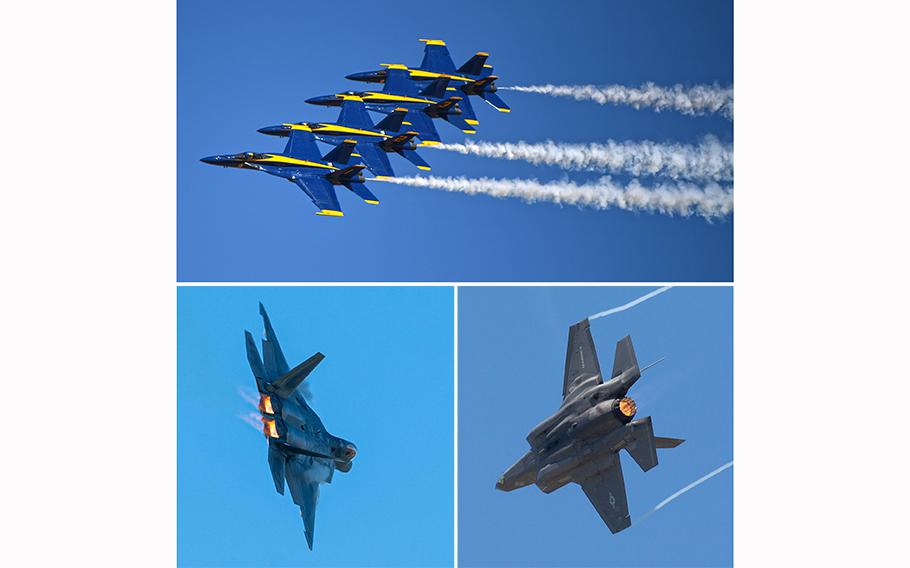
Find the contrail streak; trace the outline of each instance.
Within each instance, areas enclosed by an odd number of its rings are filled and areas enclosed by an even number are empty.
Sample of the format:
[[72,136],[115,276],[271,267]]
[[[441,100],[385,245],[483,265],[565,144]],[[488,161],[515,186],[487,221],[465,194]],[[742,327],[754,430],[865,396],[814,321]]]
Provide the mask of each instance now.
[[679,84],[669,87],[658,86],[652,83],[647,83],[638,88],[615,85],[539,85],[499,87],[500,90],[508,90],[557,96],[572,97],[580,101],[590,100],[602,104],[620,104],[629,105],[635,108],[650,107],[656,111],[673,110],[688,115],[700,115],[708,113],[718,113],[731,120],[733,119],[733,88],[714,85],[697,85],[689,88]]
[[623,305],[606,310],[590,316],[587,319],[592,320],[603,317],[616,313],[624,311],[660,294],[672,288],[672,286],[663,286]]
[[731,461],[716,469],[686,486],[662,501],[650,511],[644,515],[636,523],[640,523],[666,505],[680,496],[734,465],[734,461]]
[[238,393],[243,399],[254,407],[258,409],[259,402],[260,402],[258,394],[255,394],[252,390],[245,387],[238,387]]
[[671,215],[687,216],[696,214],[708,219],[725,216],[733,211],[733,188],[725,188],[714,182],[702,187],[689,183],[681,182],[664,183],[651,187],[642,186],[637,180],[633,180],[627,185],[616,184],[607,176],[594,182],[579,184],[569,181],[541,182],[535,179],[511,179],[417,176],[415,177],[373,178],[373,180],[410,186],[465,193],[471,195],[482,194],[498,197],[517,197],[529,203],[541,201],[569,205],[585,206],[597,209],[619,208],[624,210],[656,212]]
[[238,415],[241,420],[252,427],[256,430],[261,433],[263,429],[263,425],[259,414],[251,412],[246,413]]
[[643,175],[666,176],[675,179],[686,179],[699,181],[729,181],[733,179],[733,148],[731,144],[722,144],[716,137],[710,136],[697,145],[685,144],[607,140],[603,143],[559,143],[551,141],[541,143],[477,142],[432,145],[427,147],[470,155],[511,160],[521,160],[537,165],[551,165],[571,170],[594,170],[629,173],[636,176]]

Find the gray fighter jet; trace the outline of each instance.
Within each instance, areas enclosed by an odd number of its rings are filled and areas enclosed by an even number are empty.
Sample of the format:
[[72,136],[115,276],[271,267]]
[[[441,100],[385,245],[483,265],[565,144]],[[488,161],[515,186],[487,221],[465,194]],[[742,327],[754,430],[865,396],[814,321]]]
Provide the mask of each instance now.
[[312,551],[316,508],[320,483],[331,483],[334,471],[349,472],[357,450],[353,443],[329,434],[318,416],[307,403],[298,387],[324,358],[324,354],[318,352],[293,369],[289,368],[265,309],[260,302],[259,308],[264,324],[261,358],[250,331],[245,332],[247,355],[260,395],[259,410],[262,416],[263,431],[268,440],[268,460],[276,490],[283,495],[286,480],[294,502],[301,510],[308,547]]
[[590,330],[589,320],[585,319],[569,328],[569,334],[563,388],[563,403],[556,412],[533,429],[527,437],[531,450],[505,472],[496,485],[497,489],[509,491],[535,483],[544,493],[550,493],[570,482],[578,483],[613,534],[631,525],[619,453],[624,448],[645,472],[658,464],[656,448],[675,448],[685,440],[654,437],[651,417],[633,420],[637,410],[635,402],[625,395],[641,374],[630,336],[626,336],[617,343],[613,369],[607,381],[603,379]]

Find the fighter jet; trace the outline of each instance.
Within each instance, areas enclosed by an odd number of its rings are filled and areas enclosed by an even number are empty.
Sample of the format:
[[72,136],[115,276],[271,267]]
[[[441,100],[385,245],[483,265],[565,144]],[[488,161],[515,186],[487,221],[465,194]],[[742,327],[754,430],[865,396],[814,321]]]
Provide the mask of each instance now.
[[429,166],[416,151],[417,145],[412,139],[419,133],[412,131],[402,131],[402,123],[408,111],[404,108],[397,108],[375,126],[372,121],[361,98],[354,96],[344,96],[341,105],[342,109],[336,123],[309,122],[289,123],[261,128],[260,133],[277,136],[287,136],[293,131],[297,130],[312,133],[316,140],[334,145],[343,143],[347,140],[353,140],[357,142],[355,157],[360,157],[365,165],[379,178],[395,175],[388,158],[387,153],[397,153],[417,166],[420,170],[430,170]]
[[[492,75],[493,66],[486,63],[489,53],[479,51],[457,70],[444,41],[436,39],[420,39],[425,45],[424,56],[420,66],[407,68],[409,78],[417,83],[421,89],[431,81],[441,78],[448,78],[453,86],[450,90],[459,89],[463,95],[478,96],[501,112],[510,112],[510,108],[496,93],[497,89],[495,83],[498,77]],[[356,73],[346,76],[349,80],[377,83],[386,82],[387,70],[379,70]],[[479,124],[469,97],[465,97],[460,103],[466,122],[471,125]]]
[[613,368],[607,381],[603,381],[588,319],[570,326],[564,377],[562,405],[554,414],[535,427],[526,437],[531,449],[502,475],[495,486],[498,490],[509,491],[535,483],[543,492],[548,494],[571,482],[579,484],[604,522],[614,534],[630,526],[631,522],[619,453],[624,448],[645,472],[658,464],[656,448],[675,448],[685,440],[654,437],[651,417],[634,420],[637,409],[635,402],[625,395],[641,374],[630,336],[626,336],[617,343]]
[[282,154],[244,152],[231,155],[220,155],[202,158],[202,162],[219,166],[258,170],[291,181],[307,194],[319,210],[316,215],[343,217],[334,186],[339,185],[346,187],[369,204],[379,204],[379,199],[363,185],[365,179],[360,171],[365,167],[361,164],[347,165],[357,141],[347,139],[325,155],[321,157],[312,133],[301,130],[293,130]]
[[466,133],[473,134],[477,131],[463,119],[460,105],[464,98],[456,96],[447,97],[448,78],[435,79],[421,90],[408,77],[407,66],[392,63],[387,68],[384,84],[382,91],[350,91],[306,99],[307,103],[326,106],[341,106],[346,97],[354,96],[362,99],[367,110],[385,114],[393,113],[399,108],[406,108],[408,112],[403,123],[415,131],[425,144],[440,143],[439,135],[431,119],[438,118],[445,120]]
[[308,547],[312,551],[316,510],[320,483],[331,483],[335,469],[347,473],[352,469],[352,461],[358,451],[352,442],[329,434],[318,416],[307,403],[298,388],[325,356],[318,352],[293,369],[289,368],[265,309],[260,302],[259,309],[264,323],[264,337],[262,341],[262,359],[250,331],[245,331],[247,356],[260,394],[259,410],[262,417],[263,431],[268,441],[268,463],[277,492],[283,495],[286,482],[294,502],[301,510]]

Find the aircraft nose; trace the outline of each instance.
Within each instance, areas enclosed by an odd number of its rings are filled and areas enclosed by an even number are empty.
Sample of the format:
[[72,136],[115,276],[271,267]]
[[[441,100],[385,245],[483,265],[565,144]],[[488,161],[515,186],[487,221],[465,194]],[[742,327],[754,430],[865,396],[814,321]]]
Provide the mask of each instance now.
[[346,76],[346,79],[354,81],[369,81],[374,77],[374,72],[359,72],[357,73],[353,73]]
[[219,165],[224,159],[220,156],[212,156],[208,157],[204,157],[199,161],[212,165]]
[[326,95],[324,96],[319,96],[308,99],[305,102],[309,104],[320,105],[325,105],[329,104],[337,98],[333,95]]
[[258,132],[263,134],[270,135],[282,135],[286,133],[289,129],[288,127],[281,125],[276,125],[274,126],[269,126],[258,129]]

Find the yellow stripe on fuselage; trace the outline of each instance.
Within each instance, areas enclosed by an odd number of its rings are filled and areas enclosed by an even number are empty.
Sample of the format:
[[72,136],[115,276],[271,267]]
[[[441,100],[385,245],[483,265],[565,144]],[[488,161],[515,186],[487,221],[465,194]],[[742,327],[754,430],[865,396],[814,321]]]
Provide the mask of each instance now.
[[290,165],[311,167],[332,170],[338,170],[339,168],[322,163],[299,159],[286,156],[268,154],[266,158],[256,159],[247,161],[254,163],[264,163],[280,165]]
[[302,130],[322,134],[350,134],[377,137],[388,138],[392,136],[375,131],[366,130],[343,126],[333,123],[318,123],[314,129],[306,125],[294,124],[282,124],[295,130]]
[[469,78],[464,76],[447,74],[414,69],[409,69],[410,77],[417,79],[426,79],[447,78],[451,80],[462,81],[462,82],[471,83],[475,81],[475,79]]
[[377,92],[367,92],[362,94],[365,102],[411,102],[428,104],[430,105],[435,104],[435,101],[423,98],[410,97]]

